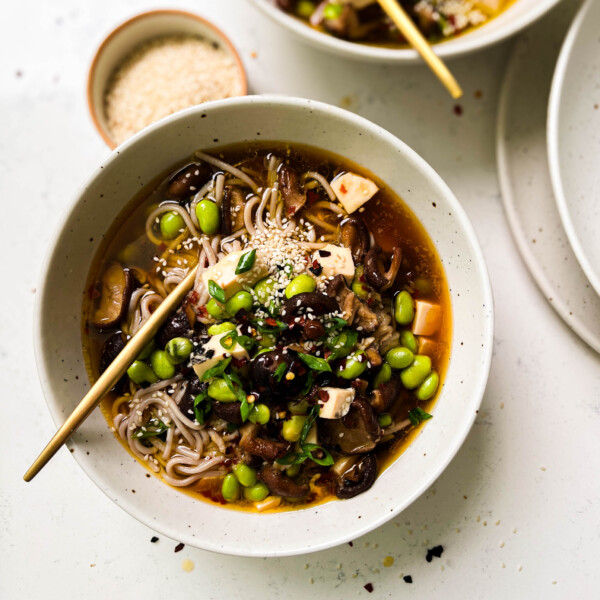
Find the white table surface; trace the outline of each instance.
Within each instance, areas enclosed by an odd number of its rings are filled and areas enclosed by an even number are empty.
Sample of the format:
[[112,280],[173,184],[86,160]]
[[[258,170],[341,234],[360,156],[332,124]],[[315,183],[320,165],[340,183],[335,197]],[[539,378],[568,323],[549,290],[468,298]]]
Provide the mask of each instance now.
[[[84,91],[87,69],[95,47],[110,28],[131,14],[153,7],[142,0],[23,2],[5,3],[0,49],[0,196],[3,209],[1,230],[6,259],[1,262],[0,361],[3,377],[3,446],[0,462],[0,598],[237,598],[241,597],[286,598],[598,598],[600,594],[600,358],[581,342],[554,312],[531,279],[515,248],[503,213],[495,167],[495,122],[498,93],[512,42],[451,64],[465,91],[461,117],[453,112],[454,103],[423,67],[390,68],[350,62],[315,51],[290,38],[243,0],[182,0],[176,4],[210,17],[232,35],[247,68],[252,93],[272,92],[311,97],[351,109],[389,129],[422,154],[452,187],[474,223],[488,263],[496,302],[496,337],[491,375],[480,414],[462,449],[438,481],[397,519],[348,545],[306,556],[268,560],[227,557],[187,547],[174,554],[176,541],[162,537],[153,545],[149,540],[155,533],[126,514],[96,489],[64,448],[34,482],[26,485],[20,477],[54,431],[37,378],[32,345],[32,315],[41,262],[59,215],[83,179],[109,153],[88,118]],[[425,562],[426,547],[443,544],[443,557]],[[194,570],[186,573],[181,566],[185,559],[193,561]],[[384,557],[393,556],[394,566],[383,567]],[[372,596],[362,587],[370,581],[375,589]],[[413,585],[402,581],[410,573]]]

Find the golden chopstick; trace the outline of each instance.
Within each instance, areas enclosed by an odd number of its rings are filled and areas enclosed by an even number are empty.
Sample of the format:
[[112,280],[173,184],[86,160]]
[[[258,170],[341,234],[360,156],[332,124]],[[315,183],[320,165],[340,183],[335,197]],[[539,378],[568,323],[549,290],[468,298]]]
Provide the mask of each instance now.
[[154,336],[167,317],[172,313],[183,300],[194,283],[197,267],[196,265],[157,308],[148,320],[128,342],[125,347],[98,379],[64,423],[59,429],[25,474],[23,479],[27,482],[31,481],[48,462],[58,450],[99,404],[104,395],[113,388],[132,363]]
[[449,92],[453,98],[457,99],[461,97],[463,93],[457,81],[440,58],[435,54],[429,44],[415,24],[396,0],[377,0],[382,8],[398,28],[411,45],[420,55]]

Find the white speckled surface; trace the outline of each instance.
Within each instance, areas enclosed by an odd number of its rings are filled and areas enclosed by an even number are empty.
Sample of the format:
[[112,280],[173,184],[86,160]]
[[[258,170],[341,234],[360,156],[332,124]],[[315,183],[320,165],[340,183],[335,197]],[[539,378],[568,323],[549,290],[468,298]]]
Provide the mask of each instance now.
[[[424,68],[380,68],[347,62],[309,49],[287,37],[242,0],[182,2],[177,5],[204,13],[236,37],[254,92],[283,92],[345,105],[394,132],[428,160],[454,190],[472,219],[488,261],[496,303],[496,343],[491,375],[479,418],[461,451],[428,493],[392,522],[349,545],[304,557],[269,560],[234,558],[186,548],[174,554],[175,541],[163,538],[151,545],[152,531],[129,517],[96,489],[64,449],[31,485],[23,483],[20,477],[54,430],[42,397],[33,360],[31,324],[35,288],[47,243],[65,200],[109,152],[89,122],[84,99],[84,84],[88,61],[103,34],[124,17],[150,7],[139,0],[83,4],[73,1],[11,4],[10,24],[3,36],[0,57],[0,192],[5,209],[4,236],[15,262],[2,261],[3,301],[0,354],[5,384],[3,407],[8,450],[0,454],[0,598],[115,598],[153,595],[202,598],[242,597],[249,590],[263,598],[520,598],[597,598],[600,579],[597,558],[600,553],[600,359],[561,321],[538,290],[521,261],[504,218],[495,171],[495,117],[499,88],[510,44],[497,47],[481,55],[451,63],[466,92],[461,117]],[[426,547],[443,544],[443,557],[425,562]],[[186,558],[196,565],[190,574],[181,567]],[[388,569],[381,563],[388,554],[396,560]],[[371,596],[362,587],[369,581],[376,589]],[[412,586],[401,579],[412,574]],[[14,228],[7,215],[21,223]]]

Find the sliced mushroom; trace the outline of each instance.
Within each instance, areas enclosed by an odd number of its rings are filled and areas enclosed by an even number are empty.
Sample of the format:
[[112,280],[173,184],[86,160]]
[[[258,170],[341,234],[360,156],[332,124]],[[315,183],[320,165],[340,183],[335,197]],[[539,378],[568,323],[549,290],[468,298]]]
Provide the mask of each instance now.
[[356,398],[352,403],[350,410],[343,419],[344,425],[349,428],[356,428],[361,426],[357,419],[358,417],[362,421],[362,426],[374,441],[378,441],[381,435],[381,429],[372,407],[366,399],[362,398]]
[[336,312],[339,308],[335,299],[328,295],[317,292],[305,292],[296,295],[288,299],[282,304],[281,311],[281,315],[286,316],[296,315],[302,309],[310,308],[313,315],[321,315]]
[[369,489],[373,484],[377,475],[377,461],[376,456],[372,453],[366,454],[347,471],[337,478],[335,486],[335,492],[337,497],[341,499],[347,499],[352,498]]
[[384,274],[380,270],[379,260],[381,252],[381,246],[375,246],[367,252],[364,262],[364,273],[368,283],[374,288],[380,291],[384,291],[393,285],[399,269],[402,257],[402,252],[401,248],[397,246],[393,248],[391,261],[389,269]]
[[272,494],[288,498],[300,498],[306,496],[309,491],[309,486],[305,484],[301,485],[297,484],[281,470],[269,465],[265,465],[261,470],[259,475],[261,480],[266,484]]
[[370,364],[370,368],[375,369],[381,366],[383,362],[383,360],[377,349],[371,346],[365,350],[365,354],[368,362]]
[[206,183],[212,174],[210,168],[202,162],[194,162],[186,166],[176,172],[170,177],[165,193],[166,199],[174,199],[181,200],[189,197],[198,192],[204,183]]
[[370,238],[368,230],[364,222],[354,217],[350,217],[341,222],[340,240],[343,246],[351,249],[353,260],[357,263],[362,264],[365,255],[369,248],[370,242]]
[[292,168],[284,164],[282,164],[278,171],[279,188],[284,202],[286,216],[291,217],[295,215],[304,205],[307,199],[306,193],[300,184],[298,173]]
[[324,17],[322,24],[327,31],[338,37],[353,40],[358,40],[367,36],[377,25],[377,23],[361,23],[357,10],[349,4],[345,4],[338,17],[332,18]]
[[[102,347],[99,366],[100,370],[100,373],[103,373],[125,347],[122,331],[117,331],[107,338]],[[116,384],[113,389],[120,391],[125,391],[128,387],[128,379],[125,374]]]
[[196,396],[197,396],[208,387],[208,382],[202,382],[195,376],[187,382],[186,388],[184,393],[178,404],[179,409],[187,418],[194,419],[194,403]]
[[241,426],[244,422],[241,413],[241,402],[220,402],[216,401],[212,403],[212,413],[224,420]]
[[301,391],[306,381],[307,370],[295,351],[288,349],[284,352],[281,348],[261,353],[250,362],[250,374],[255,389],[259,392],[276,397],[280,396],[293,397]]
[[377,314],[361,301],[356,296],[347,286],[343,275],[336,275],[329,283],[326,291],[329,296],[335,299],[339,305],[339,309],[342,313],[342,318],[347,321],[349,325],[361,326],[364,332],[369,333],[374,331],[377,327],[379,323]]
[[286,12],[293,12],[295,8],[296,0],[276,0],[276,5],[280,8]]
[[320,439],[326,444],[339,447],[343,454],[359,454],[372,451],[380,439],[381,431],[372,408],[365,399],[356,399],[352,404],[348,413],[343,419],[336,419],[320,420],[319,425]]
[[176,312],[171,314],[159,330],[156,337],[157,344],[160,348],[164,348],[169,341],[176,337],[186,337],[191,338],[193,334],[193,329],[185,309],[181,306]]
[[380,413],[388,410],[393,403],[397,398],[401,388],[400,383],[397,379],[393,379],[388,382],[379,386],[378,388],[373,391],[369,397],[369,401],[375,412]]
[[221,233],[226,236],[236,232],[244,226],[244,214],[245,196],[241,189],[235,186],[225,186],[221,208]]
[[282,442],[257,437],[259,426],[255,424],[246,424],[240,429],[241,435],[239,446],[247,452],[252,455],[260,457],[270,462],[274,462],[278,458],[284,456],[290,450],[290,444]]
[[117,326],[126,313],[131,295],[134,288],[134,279],[130,272],[122,267],[118,262],[113,261],[104,272],[101,281],[101,286],[100,299],[96,309],[94,312],[92,321],[95,327],[101,331],[111,329]]

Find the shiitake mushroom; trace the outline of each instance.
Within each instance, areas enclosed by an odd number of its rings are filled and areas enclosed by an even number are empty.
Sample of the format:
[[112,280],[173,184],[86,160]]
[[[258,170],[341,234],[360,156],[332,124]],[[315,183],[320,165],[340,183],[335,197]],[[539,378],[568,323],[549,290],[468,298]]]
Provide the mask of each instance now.
[[128,306],[134,287],[134,279],[128,269],[124,269],[119,262],[113,261],[108,266],[102,275],[101,282],[100,296],[92,317],[92,323],[98,330],[103,331],[109,330],[117,327],[126,313]]

